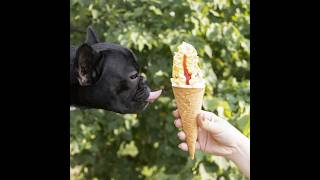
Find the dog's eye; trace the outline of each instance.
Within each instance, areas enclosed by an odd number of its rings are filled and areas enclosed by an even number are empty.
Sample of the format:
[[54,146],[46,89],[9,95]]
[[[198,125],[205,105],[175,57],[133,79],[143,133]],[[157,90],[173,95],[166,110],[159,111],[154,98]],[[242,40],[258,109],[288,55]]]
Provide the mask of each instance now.
[[131,79],[136,79],[138,77],[138,73],[135,74],[130,76]]

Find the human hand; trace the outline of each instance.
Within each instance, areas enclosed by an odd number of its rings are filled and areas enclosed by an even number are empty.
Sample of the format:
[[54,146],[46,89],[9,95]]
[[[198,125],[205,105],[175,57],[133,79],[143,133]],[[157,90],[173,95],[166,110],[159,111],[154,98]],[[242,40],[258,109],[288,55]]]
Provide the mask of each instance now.
[[[197,120],[198,124],[198,138],[196,144],[196,149],[204,152],[209,153],[216,155],[223,156],[229,155],[236,151],[236,149],[241,137],[244,136],[240,132],[225,120],[217,116],[213,113],[205,111],[201,111],[201,112],[198,116]],[[177,110],[172,113],[176,119],[174,123],[177,128],[182,128],[182,124],[178,110]],[[180,141],[185,141],[186,137],[185,132],[181,131],[177,134]],[[179,144],[179,148],[185,151],[188,151],[188,145],[184,142]]]
[[[198,129],[198,136],[196,144],[196,149],[204,152],[209,153],[220,156],[224,156],[229,159],[236,163],[241,170],[248,177],[250,177],[250,143],[249,139],[245,136],[233,126],[224,119],[218,116],[213,113],[205,111],[201,111],[197,117]],[[178,110],[173,111],[173,116],[177,119],[175,119],[174,123],[177,128],[182,128],[182,124]],[[186,135],[182,130],[177,135],[181,141],[186,141]],[[177,146],[184,151],[188,151],[188,147],[186,143],[182,142]]]

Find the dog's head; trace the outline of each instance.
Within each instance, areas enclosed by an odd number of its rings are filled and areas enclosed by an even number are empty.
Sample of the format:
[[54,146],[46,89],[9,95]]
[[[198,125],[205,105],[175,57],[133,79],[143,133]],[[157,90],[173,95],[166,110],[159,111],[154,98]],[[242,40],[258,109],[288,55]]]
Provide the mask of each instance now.
[[160,96],[161,91],[151,92],[144,78],[140,74],[137,59],[133,52],[129,49],[116,44],[108,43],[101,43],[92,27],[89,27],[87,31],[87,37],[86,42],[77,49],[75,60],[75,69],[76,75],[79,85],[77,89],[78,95],[78,105],[93,108],[99,108],[121,113],[136,113],[141,111],[146,107],[148,103],[153,101]]

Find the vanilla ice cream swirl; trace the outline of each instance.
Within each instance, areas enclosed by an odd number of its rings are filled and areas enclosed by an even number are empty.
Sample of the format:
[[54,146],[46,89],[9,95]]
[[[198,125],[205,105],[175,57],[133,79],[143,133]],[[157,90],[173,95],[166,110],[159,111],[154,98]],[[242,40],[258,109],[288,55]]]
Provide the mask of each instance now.
[[196,49],[190,44],[184,42],[178,47],[178,51],[174,53],[173,62],[172,78],[171,79],[172,86],[176,87],[193,88],[204,88],[205,84],[205,81],[204,81],[202,72],[198,66],[199,60]]

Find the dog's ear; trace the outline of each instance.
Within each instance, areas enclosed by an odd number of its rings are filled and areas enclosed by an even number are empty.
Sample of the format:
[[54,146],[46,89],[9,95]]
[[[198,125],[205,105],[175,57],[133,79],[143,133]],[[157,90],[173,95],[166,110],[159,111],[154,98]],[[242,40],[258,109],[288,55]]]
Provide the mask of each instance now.
[[96,33],[92,27],[93,26],[89,26],[87,29],[86,41],[84,42],[90,45],[92,45],[100,42],[98,37]]
[[95,68],[99,60],[99,53],[94,50],[91,46],[85,43],[79,47],[76,53],[76,57],[75,66],[77,74],[77,78],[79,82],[80,85],[85,86],[92,85],[97,77],[97,73],[95,70]]

